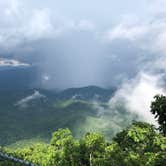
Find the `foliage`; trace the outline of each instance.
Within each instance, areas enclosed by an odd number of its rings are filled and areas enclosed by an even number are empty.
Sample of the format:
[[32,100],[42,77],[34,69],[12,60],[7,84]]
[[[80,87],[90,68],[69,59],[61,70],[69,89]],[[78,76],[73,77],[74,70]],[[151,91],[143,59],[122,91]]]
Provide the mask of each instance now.
[[[159,96],[155,96],[155,100],[151,106],[151,111],[155,116],[158,120],[160,127],[158,132],[154,126],[144,122],[133,122],[133,124],[125,129],[121,131],[113,138],[111,142],[106,141],[107,139],[101,133],[93,132],[89,132],[85,134],[85,136],[80,139],[76,139],[72,134],[71,130],[67,128],[57,129],[52,135],[50,143],[35,143],[25,147],[14,149],[10,147],[0,148],[0,151],[16,158],[34,163],[35,165],[46,166],[165,166],[166,162],[166,129],[165,124],[166,96]],[[86,110],[93,108],[93,104],[88,104],[88,102],[83,102],[79,100],[71,100],[64,103],[58,103],[56,109],[60,109],[59,111],[63,116],[68,114],[64,114],[63,110],[68,111],[70,115],[70,117],[74,116],[74,112],[70,111],[81,107],[86,104]],[[10,161],[6,161],[2,158],[0,158],[0,166],[3,166],[16,165]],[[102,117],[112,116],[114,114],[106,112],[108,114],[102,114]],[[72,119],[71,117],[70,122],[78,128],[81,127],[77,123],[73,123]],[[106,108],[108,106],[102,102],[102,106]],[[115,125],[110,125],[109,129],[114,126]],[[81,111],[81,115],[86,112]],[[66,121],[66,117],[62,120]],[[98,123],[99,127],[102,123]],[[93,116],[94,119],[98,116]],[[113,124],[112,122],[107,124]],[[18,163],[17,166],[21,166]],[[52,123],[54,120],[52,118]],[[96,121],[96,123],[101,121]],[[68,108],[70,108],[69,112]],[[39,112],[42,113],[43,111]]]
[[[5,148],[5,152],[9,154],[41,166],[164,166],[166,162],[166,137],[159,133],[155,130],[154,126],[146,123],[140,122],[134,122],[131,126],[117,134],[115,138],[111,142],[107,142],[102,134],[92,132],[87,134],[79,140],[76,140],[69,129],[60,129],[53,133],[52,138],[49,144],[43,143],[31,145],[30,147],[21,148],[13,150],[14,149]],[[13,165],[6,161],[0,162],[1,166]]]
[[151,110],[152,114],[154,114],[160,126],[159,129],[165,136],[166,134],[166,96],[161,95],[157,95],[153,98],[156,100],[152,102],[151,105]]
[[84,165],[92,165],[93,162],[95,162],[95,159],[98,158],[102,157],[102,153],[103,154],[105,150],[106,142],[104,136],[98,133],[87,133],[84,138],[83,137],[80,141],[80,151],[82,155],[81,156],[81,163]]
[[68,129],[59,129],[58,131],[54,132],[51,141],[51,145],[54,147],[57,154],[56,159],[56,164],[60,166],[67,165],[77,165],[79,156],[79,144],[73,137],[70,130]]

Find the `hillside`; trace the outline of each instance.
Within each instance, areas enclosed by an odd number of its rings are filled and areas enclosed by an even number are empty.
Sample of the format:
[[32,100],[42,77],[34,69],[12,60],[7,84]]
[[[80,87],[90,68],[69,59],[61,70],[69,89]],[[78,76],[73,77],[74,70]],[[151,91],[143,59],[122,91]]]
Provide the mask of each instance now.
[[60,92],[55,91],[41,90],[43,89],[34,90],[34,89],[22,91],[6,90],[1,90],[0,97],[0,119],[1,123],[0,128],[0,145],[9,145],[14,143],[18,141],[27,140],[42,140],[46,142],[50,139],[53,132],[59,128],[64,128],[68,127],[72,132],[75,138],[79,138],[88,132],[98,131],[106,135],[106,139],[111,139],[115,134],[123,128],[130,124],[132,120],[136,119],[136,115],[129,114],[124,108],[119,108],[118,112],[111,109],[108,103],[108,101],[114,93],[114,89],[104,89],[93,86],[88,87],[72,89],[68,89]]

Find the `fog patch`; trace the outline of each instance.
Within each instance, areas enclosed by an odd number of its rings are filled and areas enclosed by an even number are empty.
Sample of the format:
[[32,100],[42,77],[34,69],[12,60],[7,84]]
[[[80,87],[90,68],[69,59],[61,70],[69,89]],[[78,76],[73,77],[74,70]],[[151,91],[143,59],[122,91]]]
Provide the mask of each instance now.
[[15,106],[19,106],[24,108],[27,107],[30,102],[37,99],[45,98],[46,96],[40,93],[39,91],[35,90],[33,94],[22,99],[18,101],[15,105]]
[[153,124],[156,124],[156,122],[153,115],[151,114],[150,109],[151,102],[153,101],[153,97],[157,94],[166,94],[164,89],[162,86],[162,79],[161,75],[156,76],[145,74],[147,73],[140,73],[137,77],[124,83],[120,89],[118,90],[112,99],[110,99],[109,103],[110,105],[114,105],[121,102],[122,103],[123,103],[127,111],[137,114],[140,118],[140,119]]

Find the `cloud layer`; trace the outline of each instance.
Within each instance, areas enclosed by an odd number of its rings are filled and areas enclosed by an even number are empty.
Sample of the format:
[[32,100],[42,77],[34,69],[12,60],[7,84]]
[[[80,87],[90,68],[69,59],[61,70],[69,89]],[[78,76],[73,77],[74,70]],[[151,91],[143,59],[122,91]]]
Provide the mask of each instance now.
[[[165,74],[166,51],[165,47],[166,37],[166,22],[164,18],[165,14],[164,0],[155,1],[141,0],[138,2],[127,0],[127,5],[119,0],[117,2],[105,0],[101,3],[96,1],[88,2],[87,1],[76,3],[72,6],[73,0],[69,3],[49,0],[48,2],[40,1],[14,0],[8,0],[4,1],[0,0],[0,7],[1,11],[0,16],[0,54],[4,58],[18,59],[18,61],[26,61],[32,64],[38,68],[38,80],[43,88],[63,88],[83,86],[93,84],[107,87],[120,85],[126,80],[132,79],[142,72],[152,76]],[[102,10],[99,13],[98,9]]]

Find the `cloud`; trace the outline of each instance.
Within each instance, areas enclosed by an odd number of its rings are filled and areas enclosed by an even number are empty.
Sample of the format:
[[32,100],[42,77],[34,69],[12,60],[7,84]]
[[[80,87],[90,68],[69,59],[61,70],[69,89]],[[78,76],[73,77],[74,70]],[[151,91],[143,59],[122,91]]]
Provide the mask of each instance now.
[[0,18],[1,16],[0,22],[2,26],[0,28],[0,46],[8,49],[9,48],[15,47],[22,43],[26,41],[37,40],[50,37],[55,31],[51,22],[50,14],[49,13],[49,9],[41,8],[43,9],[29,9],[19,0],[8,0],[2,3]]
[[[126,48],[123,53],[125,54],[128,49],[132,49],[134,47],[135,50],[139,50],[137,54],[132,55],[137,63],[136,67],[138,67],[134,77],[127,79],[127,76],[116,93],[114,97],[110,101],[110,108],[116,107],[118,104],[122,103],[129,112],[134,113],[138,115],[140,119],[151,123],[156,124],[156,122],[153,116],[150,112],[150,105],[153,98],[156,94],[162,94],[166,95],[165,83],[166,66],[165,68],[166,60],[166,51],[165,47],[166,37],[166,22],[163,18],[158,15],[153,15],[153,19],[148,20],[132,21],[122,21],[121,23],[105,33],[104,38],[111,46],[114,43],[122,41]],[[119,44],[119,49],[121,49],[123,45]],[[129,66],[132,63],[125,61]]]
[[49,39],[54,32],[54,29],[50,19],[49,12],[49,11],[45,9],[40,9],[42,10],[35,10],[33,11],[28,23],[24,25],[20,31],[24,34],[24,37],[29,40],[35,40],[43,38],[48,38],[49,36]]
[[145,35],[148,33],[148,27],[144,25],[127,25],[127,24],[125,25],[121,24],[117,26],[116,27],[109,31],[105,34],[106,38],[111,41],[113,40],[122,39],[127,39],[133,41],[139,40]]
[[8,59],[0,58],[0,67],[22,67],[20,66],[27,67],[31,65],[26,63],[25,63],[12,59]]
[[24,1],[16,0],[8,0],[4,2],[0,2],[1,5],[0,22],[2,26],[0,28],[0,47],[4,48],[7,50],[12,48],[16,48],[25,43],[29,43],[38,40],[48,39],[52,40],[52,38],[56,38],[57,36],[62,35],[68,31],[76,30],[77,31],[90,31],[94,29],[94,24],[88,20],[86,19],[80,19],[79,21],[75,21],[71,19],[64,18],[60,16],[56,15],[56,13],[52,11],[48,8],[43,7],[41,8],[32,8],[26,7]]
[[114,42],[118,40],[124,40],[129,41],[134,44],[138,46],[137,47],[142,49],[146,51],[157,53],[166,53],[165,45],[166,37],[166,20],[165,20],[161,17],[158,16],[158,17],[153,16],[151,19],[147,20],[139,20],[139,19],[135,21],[128,21],[128,19],[124,20],[120,23],[111,29],[107,31],[104,35],[104,39],[109,42]]
[[[11,53],[15,57],[19,57],[21,60],[17,62],[10,62],[0,61],[0,65],[9,64],[20,64],[24,58],[36,65],[39,71],[38,75],[40,85],[45,88],[62,88],[86,86],[92,84],[107,87],[115,86],[120,88],[110,103],[125,101],[124,104],[130,112],[135,112],[146,120],[154,122],[149,112],[150,103],[156,93],[165,93],[163,86],[165,80],[166,70],[166,22],[165,18],[166,0],[146,0],[146,6],[144,0],[136,2],[131,0],[127,0],[128,3],[119,1],[89,2],[67,2],[61,1],[51,2],[16,0],[7,0],[5,1],[0,1],[1,10],[0,17],[0,50],[6,49],[6,54]],[[116,8],[116,12],[110,8],[112,7]],[[101,10],[99,15],[96,9]],[[18,50],[22,50],[20,54]]]
[[138,54],[134,54],[133,56],[138,63],[136,64],[139,66],[137,72],[135,76],[131,78],[124,81],[121,86],[112,99],[110,99],[110,106],[118,105],[118,103],[122,103],[128,111],[132,113],[136,113],[139,117],[139,118],[151,123],[156,124],[153,116],[150,112],[150,105],[153,98],[156,94],[166,94],[165,85],[165,79],[166,69],[165,65],[166,61],[166,51],[165,47],[166,35],[166,22],[162,18],[158,17],[158,19],[145,21],[131,22],[124,21],[118,25],[117,25],[112,29],[105,34],[105,40],[111,44],[118,41],[125,41],[127,47],[134,47],[139,50]]
[[15,104],[17,106],[23,107],[27,107],[30,102],[37,99],[45,98],[46,96],[40,93],[40,92],[35,90],[33,94],[22,99]]
[[121,102],[125,105],[123,106],[126,107],[126,110],[132,113],[136,113],[139,117],[140,119],[153,124],[156,124],[156,120],[155,122],[154,117],[150,112],[150,107],[152,100],[153,102],[153,97],[157,94],[164,94],[165,96],[166,92],[165,90],[162,86],[162,78],[160,75],[156,76],[151,75],[144,73],[139,73],[139,75],[135,78],[124,83],[121,88],[117,91],[113,98],[109,101],[110,106],[115,105]]
[[[94,2],[89,4],[88,12],[81,12],[86,6],[87,1],[82,3],[77,3],[73,6],[73,1],[69,3],[64,1],[58,2],[49,1],[45,2],[20,0],[7,0],[5,1],[0,1],[0,25],[0,54],[24,61],[26,60],[37,67],[39,72],[39,84],[47,88],[65,88],[79,86],[85,86],[92,84],[103,86],[116,86],[122,83],[124,79],[129,79],[134,76],[142,70],[152,74],[154,74],[160,70],[164,70],[165,54],[166,22],[162,17],[154,12],[149,12],[153,6],[153,10],[157,10],[159,4],[155,6],[156,1],[146,3],[142,0],[136,3],[138,8],[133,12],[135,5],[134,1],[126,0],[131,3],[125,3],[118,1],[100,2],[94,7]],[[96,7],[101,10],[101,14],[96,16]],[[46,72],[51,81],[42,77]],[[117,11],[110,10],[112,6],[116,7]],[[111,13],[106,12],[108,5]]]

